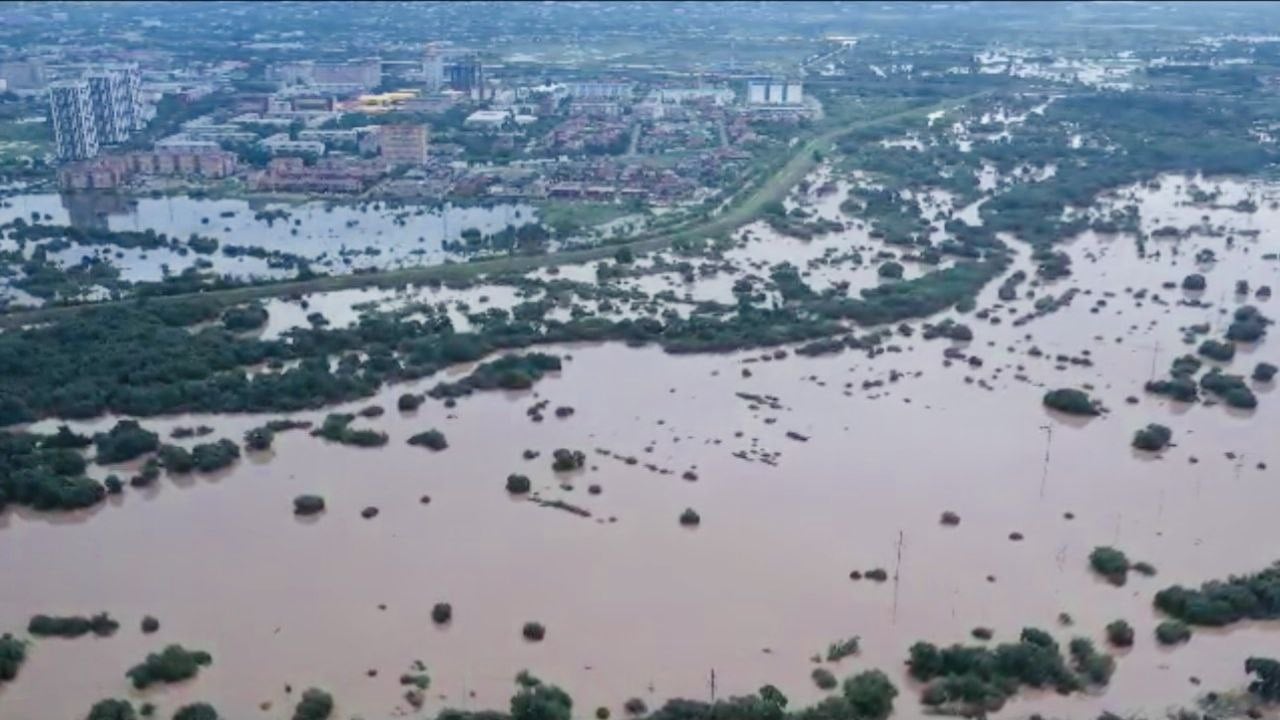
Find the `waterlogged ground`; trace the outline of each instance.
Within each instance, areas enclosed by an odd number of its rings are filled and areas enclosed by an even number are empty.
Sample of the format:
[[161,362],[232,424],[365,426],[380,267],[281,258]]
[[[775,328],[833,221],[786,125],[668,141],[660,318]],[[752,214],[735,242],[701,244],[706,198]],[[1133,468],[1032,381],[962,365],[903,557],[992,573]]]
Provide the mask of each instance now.
[[[378,203],[356,205],[316,201],[297,203],[253,203],[238,199],[204,199],[181,196],[134,199],[111,195],[60,195],[51,193],[14,195],[0,202],[0,224],[39,214],[42,223],[119,231],[153,231],[184,240],[194,234],[218,240],[220,244],[259,248],[298,255],[310,261],[316,269],[336,274],[366,269],[386,269],[441,262],[453,256],[442,248],[445,241],[459,242],[463,231],[472,227],[486,234],[537,220],[537,210],[530,205],[505,203],[489,207],[401,207]],[[163,278],[166,270],[176,275],[199,259],[210,261],[214,272],[245,278],[276,278],[293,276],[293,269],[272,269],[264,258],[226,255],[220,250],[206,256],[166,249],[124,249],[113,246],[94,247],[73,245],[53,256],[65,265],[73,265],[96,253],[120,269],[124,281],[156,281]]]
[[[377,398],[338,409],[383,405],[387,415],[356,424],[388,432],[391,443],[376,451],[328,444],[301,431],[281,433],[269,454],[249,454],[225,474],[164,479],[85,514],[55,516],[9,511],[0,524],[0,629],[21,631],[32,614],[111,612],[124,626],[111,639],[39,640],[17,680],[0,689],[0,718],[79,717],[97,698],[129,696],[157,703],[163,717],[188,701],[211,700],[230,718],[276,717],[293,702],[284,687],[325,686],[337,696],[341,716],[411,713],[397,678],[420,658],[433,678],[426,707],[504,708],[515,672],[526,668],[567,688],[583,714],[639,696],[652,707],[669,696],[706,697],[712,669],[721,696],[775,683],[798,704],[821,698],[808,675],[829,643],[858,634],[862,652],[830,668],[839,676],[878,666],[900,685],[897,717],[919,717],[918,690],[902,664],[913,641],[962,642],[977,625],[1011,640],[1028,624],[1046,628],[1062,641],[1083,634],[1104,648],[1103,625],[1124,617],[1138,630],[1136,647],[1120,653],[1112,685],[1099,695],[1022,694],[1001,716],[1095,717],[1101,711],[1157,715],[1206,691],[1241,687],[1246,656],[1276,654],[1280,623],[1197,631],[1189,644],[1170,650],[1155,645],[1152,597],[1159,588],[1261,569],[1276,559],[1280,402],[1273,385],[1253,383],[1257,410],[1174,403],[1143,393],[1141,385],[1186,351],[1179,328],[1206,321],[1220,338],[1230,310],[1247,300],[1275,318],[1275,301],[1235,296],[1235,282],[1280,287],[1280,263],[1261,256],[1276,251],[1274,187],[1166,177],[1158,188],[1131,188],[1107,202],[1139,205],[1142,229],[1223,225],[1233,232],[1148,241],[1143,259],[1133,237],[1087,234],[1065,244],[1075,275],[1050,283],[1022,284],[1016,300],[1001,304],[993,281],[970,314],[943,313],[973,327],[972,343],[897,336],[898,351],[773,359],[769,352],[681,357],[614,344],[550,348],[573,359],[529,392],[497,392],[464,398],[451,410],[432,400],[411,414],[394,410],[399,393],[429,389],[439,378],[387,388]],[[354,321],[359,303],[439,302],[508,307],[518,299],[508,285],[458,290],[350,291],[269,306],[273,335],[320,309],[334,324]],[[756,227],[730,260],[743,274],[787,259],[799,267],[826,246],[876,245],[853,227],[806,243]],[[211,651],[215,663],[192,682],[139,694],[129,690],[123,671],[170,641]],[[1086,557],[1096,545],[1113,545],[1159,569],[1118,589],[1091,574]],[[1055,415],[1040,404],[1046,388],[1089,386],[1110,412],[1087,422]],[[263,416],[192,416],[147,420],[154,430],[204,424],[235,440]],[[581,506],[590,518],[508,497],[502,485],[512,471],[529,475],[539,496]],[[1132,433],[1151,421],[1172,427],[1175,446],[1157,456],[1130,449]],[[1274,338],[1240,348],[1228,370],[1248,376],[1257,360],[1280,361]],[[551,472],[549,453],[558,446],[586,451],[588,469],[565,475]],[[328,512],[307,521],[292,516],[291,499],[304,492],[325,495]],[[1036,298],[1079,290],[1070,305],[1021,325]],[[434,427],[446,433],[450,448],[438,453],[404,444],[409,435]],[[576,408],[573,416],[532,422],[524,410],[541,400]],[[1204,272],[1209,289],[1196,295],[1160,285]],[[880,281],[864,267],[843,266],[852,291]],[[724,278],[696,280],[686,291],[721,298]],[[444,629],[431,624],[431,605],[452,602],[455,619]],[[1188,205],[1192,185],[1224,190],[1213,204]],[[530,619],[546,624],[545,641],[526,643],[519,630]],[[849,572],[886,568],[889,582],[851,581]],[[145,613],[162,621],[154,637],[136,630]],[[676,522],[686,506],[702,515],[696,530]],[[1245,196],[1257,199],[1256,214],[1227,209]],[[668,288],[662,275],[642,278],[647,293]],[[564,269],[559,277],[590,280],[590,267]],[[1034,270],[1023,245],[1011,270]],[[947,509],[961,515],[958,528],[938,523]],[[1196,264],[1202,247],[1215,250],[1216,263]],[[952,346],[981,365],[942,355]],[[75,426],[83,431],[110,427],[105,419]]]

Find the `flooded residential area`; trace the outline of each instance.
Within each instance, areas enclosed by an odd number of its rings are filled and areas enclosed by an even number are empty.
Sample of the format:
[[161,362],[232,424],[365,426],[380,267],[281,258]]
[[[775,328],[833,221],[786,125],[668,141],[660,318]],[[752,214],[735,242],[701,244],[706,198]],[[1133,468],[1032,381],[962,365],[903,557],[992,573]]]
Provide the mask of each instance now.
[[[1247,6],[1184,3],[981,5],[734,4],[742,18],[705,3],[474,4],[452,43],[425,43],[403,20],[458,18],[454,5],[371,5],[361,28],[385,28],[381,79],[267,149],[367,124],[431,127],[425,162],[397,166],[359,193],[260,193],[262,177],[138,176],[109,191],[62,186],[80,168],[98,178],[123,148],[66,161],[55,133],[46,158],[4,156],[0,231],[0,719],[436,718],[443,720],[861,720],[942,716],[1029,718],[1280,718],[1280,418],[1272,288],[1280,286],[1279,38],[1253,35]],[[45,66],[53,85],[5,99],[16,111],[57,113],[58,83],[122,42],[105,30],[136,19],[148,29],[113,52],[143,56],[143,83],[161,84],[158,59],[211,73],[214,99],[236,110],[269,85],[276,100],[346,92],[280,71],[285,63],[320,70],[303,40],[334,37],[333,7],[315,3],[86,5],[103,31],[49,3],[17,3],[0,12],[49,33],[70,27],[88,44]],[[632,176],[670,184],[713,157],[742,164],[681,199],[622,194]],[[608,127],[630,121],[612,149],[587,151],[588,177],[551,138]],[[190,40],[186,12],[231,38],[221,51]],[[211,103],[183,133],[232,123],[233,112]],[[374,160],[339,143],[304,167]],[[615,44],[555,33],[556,21],[598,30]],[[652,57],[639,26],[664,28]],[[369,41],[351,41],[348,63],[372,53]],[[172,110],[163,98],[138,143]],[[243,166],[260,151],[223,143]],[[311,13],[295,32],[280,12]],[[276,122],[268,111],[238,132]],[[703,136],[725,145],[698,156]]]

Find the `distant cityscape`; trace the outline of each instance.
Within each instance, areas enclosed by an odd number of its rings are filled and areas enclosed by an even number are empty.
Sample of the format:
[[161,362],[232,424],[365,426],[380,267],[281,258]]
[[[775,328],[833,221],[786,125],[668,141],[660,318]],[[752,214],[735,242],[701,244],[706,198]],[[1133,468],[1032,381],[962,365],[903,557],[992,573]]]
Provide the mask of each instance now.
[[426,40],[416,60],[302,58],[272,62],[249,72],[246,63],[224,62],[214,67],[181,69],[137,61],[76,65],[40,57],[11,58],[0,63],[2,88],[25,97],[47,97],[48,124],[57,185],[64,191],[137,191],[220,187],[255,193],[291,193],[419,198],[474,197],[639,200],[656,203],[697,202],[713,195],[724,178],[742,170],[763,149],[781,140],[769,138],[769,128],[805,122],[821,111],[798,77],[743,74],[667,78],[647,71],[633,78],[611,73],[597,77],[534,67],[515,71],[494,54],[442,40]]

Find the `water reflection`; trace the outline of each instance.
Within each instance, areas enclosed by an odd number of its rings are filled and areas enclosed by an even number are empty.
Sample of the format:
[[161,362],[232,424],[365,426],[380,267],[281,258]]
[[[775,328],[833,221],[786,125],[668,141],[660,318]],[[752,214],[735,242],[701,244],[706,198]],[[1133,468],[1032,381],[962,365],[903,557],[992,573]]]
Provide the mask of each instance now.
[[[210,198],[175,196],[133,198],[113,193],[89,192],[66,194],[24,194],[8,197],[0,211],[0,223],[38,215],[42,222],[91,229],[122,231],[153,231],[184,240],[194,234],[217,239],[222,246],[248,246],[302,256],[315,268],[339,273],[437,263],[460,257],[445,250],[445,242],[458,242],[469,228],[488,234],[538,219],[537,208],[527,204],[499,203],[480,206],[401,206],[385,203],[283,202],[259,199]],[[161,249],[144,250],[106,247],[73,246],[55,256],[64,263],[74,263],[95,252],[119,267],[123,280],[154,281],[162,278],[166,269],[176,275],[199,259],[211,262],[213,271],[243,277],[289,277],[294,270],[271,267],[266,259],[220,251],[207,255]]]

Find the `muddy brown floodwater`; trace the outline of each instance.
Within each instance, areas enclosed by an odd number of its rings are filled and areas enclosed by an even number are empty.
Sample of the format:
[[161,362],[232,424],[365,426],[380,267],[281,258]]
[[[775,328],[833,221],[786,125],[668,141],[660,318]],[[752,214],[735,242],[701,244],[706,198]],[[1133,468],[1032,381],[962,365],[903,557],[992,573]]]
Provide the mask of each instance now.
[[[1184,704],[1202,690],[1240,687],[1246,656],[1277,653],[1280,623],[1247,624],[1224,631],[1198,630],[1188,645],[1164,650],[1153,641],[1155,590],[1263,568],[1278,557],[1280,490],[1276,469],[1280,402],[1272,387],[1254,384],[1260,406],[1252,412],[1176,404],[1141,393],[1142,384],[1184,351],[1178,326],[1210,321],[1220,335],[1236,279],[1280,286],[1280,263],[1260,259],[1277,244],[1265,233],[1228,251],[1220,237],[1184,240],[1179,254],[1138,259],[1132,239],[1084,236],[1067,245],[1076,274],[1036,291],[1082,290],[1071,305],[1019,328],[967,318],[977,336],[963,351],[983,357],[984,367],[942,363],[947,342],[900,337],[901,354],[800,357],[742,365],[761,353],[679,357],[614,344],[555,347],[573,359],[530,392],[477,394],[450,410],[433,401],[407,415],[394,410],[399,393],[429,388],[437,379],[387,388],[373,401],[389,409],[382,418],[357,422],[389,432],[391,443],[376,451],[328,444],[301,432],[281,433],[269,454],[250,454],[222,475],[164,478],[149,490],[129,490],[92,512],[61,516],[11,511],[0,521],[0,629],[21,632],[32,614],[109,612],[123,623],[115,637],[36,641],[17,680],[0,688],[0,717],[10,720],[80,717],[98,698],[125,697],[156,702],[164,718],[180,704],[206,699],[234,718],[279,717],[308,685],[333,691],[342,717],[409,713],[397,678],[420,658],[433,678],[424,713],[443,707],[504,708],[521,668],[565,687],[575,698],[575,716],[641,696],[653,707],[669,696],[706,697],[712,669],[722,696],[774,683],[800,704],[818,700],[809,658],[837,639],[860,635],[862,652],[830,668],[839,676],[881,667],[901,686],[897,717],[923,716],[903,663],[913,641],[964,642],[974,626],[989,626],[1001,641],[1034,624],[1062,639],[1084,634],[1104,648],[1103,626],[1118,617],[1131,621],[1138,637],[1104,693],[1069,696],[1022,694],[1001,713],[1092,717],[1104,709],[1124,715]],[[193,681],[140,693],[130,689],[123,672],[147,653],[172,642],[211,651],[215,662]],[[1174,304],[1184,293],[1158,287],[1195,269],[1194,248],[1214,246],[1220,259],[1208,272],[1210,309],[1134,302],[1123,288],[1149,288]],[[1115,587],[1091,574],[1086,555],[1106,543],[1157,566],[1159,575]],[[1051,415],[1040,404],[1045,389],[1086,384],[1112,411],[1087,423]],[[184,416],[145,421],[164,434],[177,425],[209,424],[217,437],[238,438],[262,416]],[[542,497],[582,505],[589,519],[508,496],[503,481],[512,471],[527,474]],[[1130,449],[1132,433],[1151,421],[1171,426],[1176,445],[1155,458]],[[550,451],[559,446],[587,451],[588,470],[558,477],[550,468]],[[1230,369],[1247,375],[1257,360],[1279,358],[1269,340],[1241,350]],[[437,453],[404,444],[408,436],[434,426],[446,432],[450,448]],[[531,423],[524,410],[539,399],[577,408],[573,416]],[[293,496],[322,493],[329,510],[307,521],[291,515]],[[1056,367],[1052,356],[1089,350],[1093,365]],[[453,603],[453,623],[434,627],[429,611],[439,600]],[[890,582],[850,581],[850,570],[888,569]],[[520,626],[534,619],[548,628],[542,643],[523,641]],[[737,392],[778,396],[782,408],[754,407]],[[161,619],[161,631],[144,637],[137,624],[147,613]],[[686,506],[702,515],[696,530],[676,522]],[[634,466],[594,452],[596,447],[639,459]],[[945,509],[962,516],[958,528],[937,522]],[[996,280],[980,297],[979,309],[995,303]],[[1106,290],[1117,293],[1096,315],[1089,310]],[[1275,228],[1271,216],[1234,218]],[[109,426],[104,419],[74,426],[88,431]],[[1047,472],[1044,426],[1053,428]],[[366,505],[381,509],[375,520],[360,518]],[[1063,611],[1075,618],[1070,629],[1056,623]]]

